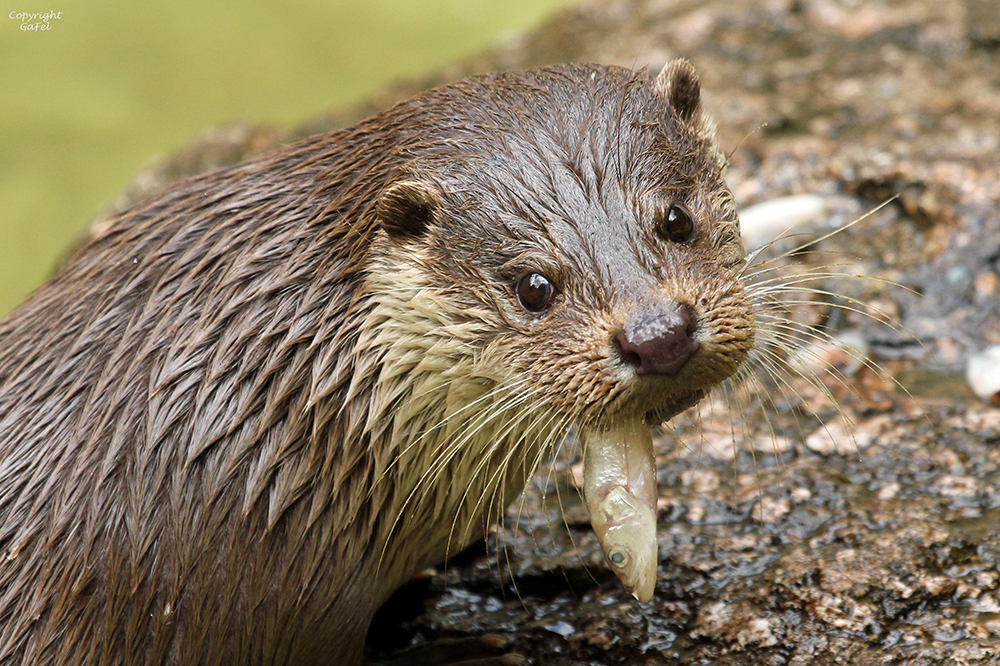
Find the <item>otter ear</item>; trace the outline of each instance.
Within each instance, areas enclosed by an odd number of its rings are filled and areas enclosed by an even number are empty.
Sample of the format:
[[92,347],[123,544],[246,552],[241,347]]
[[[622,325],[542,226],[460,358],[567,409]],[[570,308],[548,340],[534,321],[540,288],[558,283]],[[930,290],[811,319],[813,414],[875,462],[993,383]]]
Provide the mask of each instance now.
[[700,122],[701,111],[699,78],[692,64],[684,59],[676,59],[667,64],[657,77],[655,83],[655,89],[669,105],[681,120],[696,125]]
[[437,210],[441,204],[440,193],[427,182],[405,180],[394,183],[382,193],[377,203],[376,214],[382,227],[393,240],[404,241],[422,236],[433,221]]

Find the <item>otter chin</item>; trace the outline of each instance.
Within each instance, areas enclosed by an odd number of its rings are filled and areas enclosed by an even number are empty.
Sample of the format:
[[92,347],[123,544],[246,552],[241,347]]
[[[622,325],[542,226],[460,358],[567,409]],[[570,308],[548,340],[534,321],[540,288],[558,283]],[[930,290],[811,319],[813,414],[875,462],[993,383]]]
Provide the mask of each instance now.
[[692,405],[739,368],[754,344],[754,311],[737,274],[745,258],[735,209],[693,67],[674,60],[659,75],[585,64],[478,76],[420,94],[351,128],[312,137],[253,161],[190,179],[115,217],[48,282],[0,323],[0,664],[360,664],[366,630],[377,608],[411,576],[484,536],[547,452],[575,431],[584,446],[586,503],[609,564],[636,599],[650,599],[656,581],[655,480],[650,428]]

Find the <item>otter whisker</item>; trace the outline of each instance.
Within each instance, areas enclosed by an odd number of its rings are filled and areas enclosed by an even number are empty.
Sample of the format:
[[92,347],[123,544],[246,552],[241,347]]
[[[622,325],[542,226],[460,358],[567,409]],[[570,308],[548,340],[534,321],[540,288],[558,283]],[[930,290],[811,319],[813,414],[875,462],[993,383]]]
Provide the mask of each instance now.
[[[560,418],[559,413],[554,410],[550,410],[549,417],[541,427],[542,431],[548,433],[538,450],[531,464],[525,468],[525,484],[535,476],[539,467],[547,455],[551,452],[550,459],[554,459],[558,454],[568,435],[567,429],[568,417],[564,416]],[[515,529],[519,523],[525,506],[526,493],[522,493],[515,519]],[[555,428],[551,427],[552,422],[558,418],[561,420],[561,425]],[[551,480],[552,468],[550,467],[546,480],[546,484]]]
[[[782,294],[800,292],[828,296],[846,301],[861,304],[856,300],[846,295],[830,291],[810,284],[821,277],[830,278],[847,278],[859,280],[868,280],[881,283],[885,285],[902,289],[908,289],[892,281],[876,277],[835,273],[813,276],[807,276],[799,280],[794,280],[800,276],[795,276],[791,279],[763,287],[753,285],[748,288],[754,299],[772,299],[774,294]],[[785,304],[792,304],[797,303],[786,301],[782,298]],[[913,290],[909,289],[912,293],[917,294]]]
[[[450,436],[444,434],[430,452],[433,462],[414,484],[399,510],[393,524],[397,523],[413,499],[418,496],[424,486],[435,482],[440,476],[453,458],[465,445],[470,438],[475,436],[485,424],[491,422],[512,404],[516,404],[525,398],[512,394],[511,387],[496,386],[482,398],[490,399],[503,394],[506,402],[495,404],[488,404],[484,410],[474,413],[471,420],[463,421],[462,429]],[[514,384],[514,389],[522,386],[527,380],[520,380]],[[445,423],[453,423],[455,419],[446,419]],[[397,455],[396,462],[400,459]]]
[[[810,238],[808,241],[768,259],[764,263],[775,262],[798,254],[805,249],[846,231],[873,215],[899,197],[894,195],[850,222],[834,229],[816,238]],[[748,269],[760,265],[754,263],[759,255],[779,241],[787,237],[794,227],[793,226],[769,242],[750,253],[738,274],[739,279],[743,277],[744,272]]]
[[[804,354],[807,359],[811,359],[814,363],[822,368],[822,372],[830,373],[839,383],[857,396],[857,391],[850,383],[845,375],[833,364],[824,360],[816,351],[811,349],[798,338],[778,330],[772,330],[770,339],[778,348],[787,353],[794,353]],[[787,359],[781,358],[769,350],[762,350],[762,354],[767,352],[769,357],[792,373],[803,377],[808,374],[819,378],[819,373],[807,368],[800,368],[799,364],[793,365]],[[837,339],[823,331],[799,332],[808,339],[822,342],[834,341]],[[840,348],[852,358],[860,363],[867,365],[867,358],[849,348]],[[870,366],[874,371],[876,366]]]
[[[404,504],[404,508],[425,484],[436,481],[457,453],[461,451],[470,439],[478,434],[485,424],[495,421],[503,412],[525,400],[527,396],[541,389],[535,389],[526,394],[508,390],[504,391],[500,386],[490,393],[494,395],[505,394],[505,402],[488,405],[485,410],[474,415],[472,420],[464,422],[462,429],[450,437],[444,436],[432,452],[434,462],[418,480]],[[493,438],[492,447],[498,446],[500,442]]]
[[[768,334],[778,347],[788,353],[799,351],[808,351],[801,342],[802,338],[809,339],[822,343],[828,343],[837,347],[840,351],[871,371],[882,380],[891,382],[904,393],[909,395],[909,391],[891,374],[867,355],[862,354],[849,345],[842,345],[835,336],[824,330],[806,326],[799,321],[778,321],[769,323]],[[814,352],[809,352],[810,356],[828,372],[834,374],[840,384],[857,396],[857,391],[844,375],[833,365],[825,361]]]
[[746,281],[749,291],[755,295],[765,295],[777,292],[788,291],[795,291],[795,287],[819,282],[825,279],[833,279],[842,278],[854,280],[867,280],[902,289],[908,288],[885,278],[830,270],[839,267],[838,265],[825,265],[811,268],[788,275],[778,272],[772,277],[765,279],[758,279],[757,275],[748,277]]
[[850,416],[815,371],[793,368],[782,358],[773,351],[765,347],[760,347],[759,355],[748,360],[748,365],[760,367],[766,374],[771,379],[786,390],[792,395],[800,395],[792,383],[792,377],[800,377],[821,394],[845,421],[849,425],[853,422]]
[[[506,474],[511,470],[508,464],[500,466],[502,472],[499,486],[495,487],[491,495],[490,504],[495,505],[497,513],[497,521],[501,528],[498,532],[498,537],[502,542],[502,550],[504,558],[507,563],[508,571],[512,572],[509,551],[506,540],[503,536],[504,517],[506,506],[499,491],[501,487],[505,486]],[[557,416],[556,412],[549,410],[543,410],[541,416],[545,416],[547,411],[548,416],[540,425],[531,426],[547,433],[544,439],[540,442],[535,460],[539,461],[547,450],[553,446],[553,441],[565,435],[559,428],[552,428],[551,424]],[[517,530],[520,523],[520,510],[523,506],[527,491],[523,490],[520,495],[521,499],[518,512],[513,529]],[[534,476],[536,468],[533,464],[528,472],[527,466],[522,465],[525,469],[525,487],[530,478]],[[516,580],[512,573],[511,582],[516,594],[520,595]],[[500,554],[501,548],[497,548],[497,570],[500,571]],[[491,512],[487,511],[486,516]]]
[[[496,385],[489,391],[463,405],[457,410],[451,412],[445,411],[445,415],[439,420],[421,432],[419,436],[405,446],[394,458],[376,483],[381,482],[392,468],[412,449],[418,446],[427,438],[431,436],[440,428],[452,423],[461,415],[466,412],[472,413],[484,403],[489,402],[497,395],[509,390],[509,387]],[[462,381],[465,378],[455,377],[440,385],[439,389],[446,389],[452,384]],[[522,384],[527,383],[527,379],[517,380]],[[477,417],[482,417],[483,413],[477,413]],[[440,449],[435,449],[435,454]],[[439,447],[444,445],[443,441]]]
[[[479,510],[485,497],[485,490],[492,487],[494,495],[501,492],[501,486],[498,482],[503,477],[511,459],[517,454],[527,453],[515,442],[515,446],[509,446],[507,453],[503,456],[490,476],[487,483],[483,485],[484,492],[471,510],[474,516]],[[523,418],[512,412],[500,433],[494,435],[492,448],[483,456],[474,470],[476,477],[481,474],[485,466],[489,464],[494,452],[513,430],[519,426],[523,426]],[[517,400],[512,402],[504,411],[511,411],[522,404],[526,404],[532,393],[518,395]],[[459,506],[464,506],[472,487],[467,487],[460,498]],[[535,409],[542,408],[541,416],[530,415],[534,422],[546,415],[544,409],[544,402],[541,406],[535,405]],[[449,533],[449,550],[452,537],[458,517],[456,514]],[[519,434],[522,438],[526,434],[531,432],[532,428],[530,424],[527,428],[522,427]]]
[[[463,428],[453,437],[443,436],[429,452],[432,462],[414,484],[400,506],[386,534],[379,558],[379,566],[381,566],[386,550],[391,542],[391,536],[410,505],[426,485],[431,484],[439,478],[452,459],[465,443],[468,438],[478,432],[482,425],[492,420],[503,409],[503,405],[487,405],[484,410],[474,413],[471,421],[464,422]],[[496,386],[479,399],[485,401],[500,395],[509,394],[500,386]],[[441,425],[452,423],[454,419],[443,419]],[[401,459],[401,454],[392,460],[394,465]],[[422,433],[420,440],[428,433]],[[411,444],[407,450],[415,445]]]
[[[861,356],[849,345],[843,345],[836,336],[823,329],[789,317],[780,312],[772,311],[757,317],[762,322],[762,340],[766,341],[782,330],[788,337],[783,339],[789,343],[798,335],[824,343],[829,343],[884,378],[891,376],[865,356]],[[859,314],[885,326],[895,332],[909,336],[922,346],[923,342],[904,327],[889,318],[887,314],[877,309],[871,311],[836,303],[829,307]],[[791,304],[814,305],[809,301],[792,300],[787,301]]]
[[744,135],[744,136],[729,153],[725,155],[725,160],[722,166],[724,171],[730,164],[732,158],[738,150],[744,143],[748,139],[755,133],[767,127],[767,122],[763,122]]

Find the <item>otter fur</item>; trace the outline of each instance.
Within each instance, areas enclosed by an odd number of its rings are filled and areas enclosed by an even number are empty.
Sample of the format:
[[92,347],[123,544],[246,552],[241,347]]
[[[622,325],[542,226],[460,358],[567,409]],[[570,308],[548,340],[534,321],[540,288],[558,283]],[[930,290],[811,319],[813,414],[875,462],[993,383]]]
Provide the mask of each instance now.
[[[692,66],[677,60],[656,77],[615,67],[578,65],[478,76],[419,95],[348,129],[310,138],[253,161],[187,180],[118,216],[0,325],[0,664],[347,665],[360,663],[368,622],[387,597],[413,574],[480,538],[522,488],[538,461],[574,429],[638,414],[654,425],[688,407],[736,370],[754,343],[753,314],[735,271],[744,258],[735,210]],[[685,358],[655,330],[683,307]]]

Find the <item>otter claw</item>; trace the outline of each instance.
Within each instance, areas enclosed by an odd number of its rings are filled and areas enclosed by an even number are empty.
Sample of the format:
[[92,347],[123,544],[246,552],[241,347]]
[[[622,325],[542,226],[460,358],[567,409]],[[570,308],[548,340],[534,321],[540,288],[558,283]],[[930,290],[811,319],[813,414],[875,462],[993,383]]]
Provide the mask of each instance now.
[[586,430],[580,433],[584,454],[584,496],[594,529],[606,558],[625,588],[637,599],[644,602],[651,598],[655,586],[657,561],[655,467],[650,429],[637,418],[615,427]]

